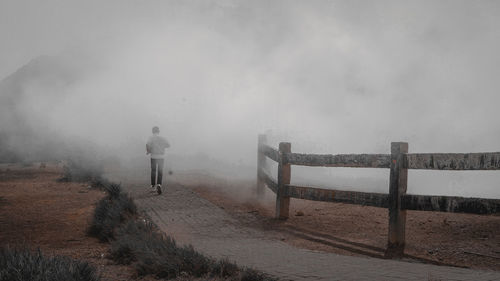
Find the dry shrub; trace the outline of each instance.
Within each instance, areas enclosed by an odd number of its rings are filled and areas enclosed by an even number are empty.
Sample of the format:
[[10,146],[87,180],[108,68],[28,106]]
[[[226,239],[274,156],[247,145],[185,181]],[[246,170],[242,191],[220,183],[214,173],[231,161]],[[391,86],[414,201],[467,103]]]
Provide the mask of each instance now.
[[107,196],[99,201],[94,212],[94,215],[88,229],[88,234],[95,237],[104,242],[113,240],[115,238],[114,231],[118,226],[129,218],[137,214],[137,208],[133,200],[128,194],[121,192],[121,187],[117,184],[111,184],[105,187],[108,192]]
[[103,169],[102,165],[93,160],[86,159],[82,157],[69,159],[63,167],[63,176],[58,180],[65,182],[90,182],[102,179]]
[[177,246],[175,240],[156,231],[152,224],[144,221],[131,220],[116,231],[118,238],[111,243],[111,258],[120,263],[127,264],[135,261],[135,266],[139,275],[146,275],[151,274],[161,278],[174,278],[181,275],[182,272],[198,277],[209,274],[213,261],[194,250],[192,246],[185,246],[181,247]]
[[14,249],[7,247],[2,247],[0,250],[0,281],[41,281],[56,280],[79,281],[96,281],[100,280],[95,268],[86,262],[75,260],[62,256],[48,257],[43,255],[40,250],[32,252],[25,248],[18,249]]

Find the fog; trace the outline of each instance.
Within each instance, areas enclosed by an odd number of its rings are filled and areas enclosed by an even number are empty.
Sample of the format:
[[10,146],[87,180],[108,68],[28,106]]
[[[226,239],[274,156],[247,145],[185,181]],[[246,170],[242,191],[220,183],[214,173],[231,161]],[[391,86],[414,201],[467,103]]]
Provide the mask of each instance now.
[[[124,164],[146,163],[144,144],[153,126],[157,126],[172,145],[166,160],[171,169],[203,169],[225,171],[222,176],[255,177],[256,143],[258,133],[268,133],[269,143],[276,147],[279,141],[292,142],[292,151],[310,153],[389,153],[390,141],[407,141],[411,152],[477,152],[500,151],[498,117],[500,58],[500,3],[492,1],[150,1],[146,3],[135,1],[1,1],[0,6],[0,89],[1,99],[0,144],[12,152],[40,151],[56,155],[60,142],[70,147],[76,142],[98,147],[107,154],[116,156]],[[500,172],[410,172],[409,192],[500,198]],[[354,190],[371,190],[387,192],[388,170],[313,168],[292,167],[293,181]]]

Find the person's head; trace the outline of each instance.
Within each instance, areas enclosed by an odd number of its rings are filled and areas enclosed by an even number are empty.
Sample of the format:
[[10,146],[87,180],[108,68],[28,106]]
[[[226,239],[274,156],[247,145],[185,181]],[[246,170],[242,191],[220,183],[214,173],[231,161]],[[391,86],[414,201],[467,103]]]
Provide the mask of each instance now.
[[160,131],[158,126],[154,126],[152,129],[152,133],[155,134],[159,134]]

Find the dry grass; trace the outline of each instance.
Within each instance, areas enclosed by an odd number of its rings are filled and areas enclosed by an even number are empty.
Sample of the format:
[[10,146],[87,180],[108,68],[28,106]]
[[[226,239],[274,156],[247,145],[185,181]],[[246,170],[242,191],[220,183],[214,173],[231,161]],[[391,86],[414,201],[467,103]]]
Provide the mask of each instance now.
[[14,248],[4,247],[0,249],[0,280],[5,281],[35,281],[56,280],[79,281],[96,281],[100,280],[95,268],[86,262],[71,259],[64,256],[60,256],[50,257],[44,256],[40,250],[34,251],[33,252],[25,248],[18,249]]

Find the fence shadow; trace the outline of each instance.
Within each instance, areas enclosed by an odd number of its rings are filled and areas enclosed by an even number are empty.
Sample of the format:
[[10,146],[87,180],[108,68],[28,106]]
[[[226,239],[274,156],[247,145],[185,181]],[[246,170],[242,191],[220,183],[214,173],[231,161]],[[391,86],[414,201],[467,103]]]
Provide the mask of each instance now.
[[[280,230],[292,236],[331,247],[347,251],[351,253],[374,258],[388,259],[385,255],[385,249],[371,245],[358,242],[351,241],[328,234],[292,226],[285,226]],[[407,262],[413,262],[437,265],[442,266],[450,266],[454,267],[467,268],[466,266],[461,266],[457,265],[424,258],[408,254],[405,253],[401,258]]]

